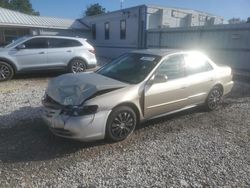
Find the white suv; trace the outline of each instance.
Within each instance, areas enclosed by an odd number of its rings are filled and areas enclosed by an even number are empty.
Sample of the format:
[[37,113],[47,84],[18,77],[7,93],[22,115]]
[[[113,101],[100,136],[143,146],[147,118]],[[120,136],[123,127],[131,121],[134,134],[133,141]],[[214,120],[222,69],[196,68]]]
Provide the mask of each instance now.
[[94,49],[84,38],[53,36],[25,36],[4,47],[5,48],[0,48],[0,81],[10,80],[16,73],[23,72],[39,70],[66,70],[73,73],[83,72],[87,69],[96,67],[97,62]]

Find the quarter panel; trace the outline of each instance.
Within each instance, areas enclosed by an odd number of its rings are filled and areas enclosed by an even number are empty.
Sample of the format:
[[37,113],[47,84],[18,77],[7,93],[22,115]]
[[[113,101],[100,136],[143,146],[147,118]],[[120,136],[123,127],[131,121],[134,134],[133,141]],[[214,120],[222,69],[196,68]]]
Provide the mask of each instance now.
[[142,117],[143,119],[143,115],[140,102],[141,97],[143,92],[143,88],[142,85],[129,85],[127,87],[113,91],[109,93],[104,94],[100,96],[98,96],[89,100],[85,101],[84,105],[97,105],[99,106],[98,111],[112,110],[115,107],[125,103],[131,103],[135,105],[139,111],[141,119]]

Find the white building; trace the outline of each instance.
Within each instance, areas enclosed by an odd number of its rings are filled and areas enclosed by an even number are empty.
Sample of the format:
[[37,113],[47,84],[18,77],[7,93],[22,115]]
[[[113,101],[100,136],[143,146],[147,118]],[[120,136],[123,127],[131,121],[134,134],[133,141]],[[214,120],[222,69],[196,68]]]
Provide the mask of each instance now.
[[206,26],[223,23],[223,18],[209,14],[204,12],[185,9],[171,8],[155,6],[140,5],[138,6],[111,12],[105,14],[78,19],[74,20],[49,17],[35,16],[24,14],[16,11],[0,8],[0,46],[10,42],[18,37],[29,34],[46,35],[56,35],[77,36],[87,38],[95,47],[98,55],[114,58],[125,52],[136,49],[147,48],[147,30],[172,27],[181,27]]
[[96,49],[98,54],[109,57],[114,57],[118,56],[122,53],[135,49],[146,48],[147,34],[147,29],[153,29],[175,27],[207,26],[217,24],[223,24],[223,18],[204,12],[186,9],[170,8],[165,7],[143,5],[120,10],[100,15],[82,18],[82,22],[90,27],[92,32],[92,36],[89,40],[93,43]]

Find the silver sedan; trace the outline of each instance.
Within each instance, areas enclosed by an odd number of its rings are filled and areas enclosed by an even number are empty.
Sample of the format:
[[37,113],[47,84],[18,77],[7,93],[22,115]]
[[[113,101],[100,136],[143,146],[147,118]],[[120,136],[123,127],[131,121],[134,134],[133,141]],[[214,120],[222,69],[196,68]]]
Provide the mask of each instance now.
[[66,74],[53,79],[49,83],[44,97],[42,102],[45,107],[44,114],[44,119],[53,133],[59,136],[85,141],[89,141],[107,138],[113,141],[119,141],[123,140],[129,136],[140,122],[191,108],[196,106],[201,105],[207,110],[215,110],[219,105],[223,96],[229,93],[233,87],[232,74],[231,68],[226,66],[218,66],[203,53],[196,51],[164,50],[158,49],[148,49],[128,53],[116,59],[95,72],[74,74]]

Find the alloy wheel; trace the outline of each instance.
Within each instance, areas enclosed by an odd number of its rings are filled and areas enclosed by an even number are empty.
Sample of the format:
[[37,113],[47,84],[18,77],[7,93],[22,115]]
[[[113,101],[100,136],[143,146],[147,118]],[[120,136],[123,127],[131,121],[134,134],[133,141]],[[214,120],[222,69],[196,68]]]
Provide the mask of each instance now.
[[114,118],[112,123],[111,126],[111,132],[114,137],[121,139],[126,138],[134,129],[136,122],[135,118],[134,117],[131,113],[127,111],[122,111],[124,112],[121,112]]
[[7,65],[3,64],[0,64],[0,80],[6,80],[11,77],[11,73],[12,74],[10,69]]
[[72,65],[72,71],[73,73],[77,73],[84,72],[86,68],[85,63],[83,61],[79,60],[75,60],[73,61],[71,67]]
[[212,90],[208,98],[207,104],[208,102],[208,107],[211,109],[216,109],[219,105],[221,102],[222,95],[222,91],[218,88],[216,88]]

